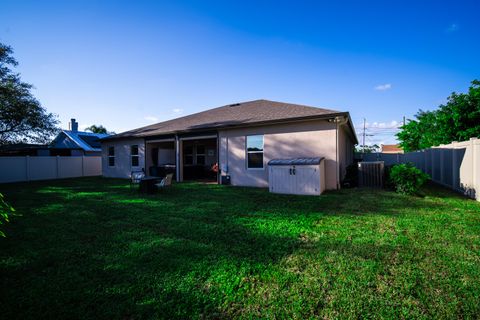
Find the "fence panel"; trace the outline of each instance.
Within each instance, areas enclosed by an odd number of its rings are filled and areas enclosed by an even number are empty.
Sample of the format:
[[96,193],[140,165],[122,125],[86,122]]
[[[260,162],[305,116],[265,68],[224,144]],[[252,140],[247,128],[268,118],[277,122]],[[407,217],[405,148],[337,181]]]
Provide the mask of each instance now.
[[97,176],[102,175],[102,164],[101,157],[84,157],[83,168],[83,172],[84,176]]
[[430,176],[433,181],[448,187],[480,201],[480,139],[472,138],[468,141],[458,142],[453,142],[447,145],[442,145],[424,150],[402,154],[387,154],[381,153],[357,154],[357,158],[361,158],[364,161],[384,161],[386,165],[391,165],[410,162]]
[[59,157],[58,160],[58,178],[66,178],[79,177],[83,176],[83,170],[82,157]]
[[8,182],[23,181],[27,180],[27,172],[26,167],[27,157],[0,157],[0,182]]
[[100,156],[82,157],[53,157],[45,156],[31,157],[28,156],[24,157],[0,157],[0,183],[16,182],[36,180],[43,180],[69,178],[87,176],[97,176],[102,174],[102,162]]
[[42,180],[55,179],[57,176],[57,172],[56,163],[57,159],[54,157],[27,157],[26,162],[27,160],[27,180]]

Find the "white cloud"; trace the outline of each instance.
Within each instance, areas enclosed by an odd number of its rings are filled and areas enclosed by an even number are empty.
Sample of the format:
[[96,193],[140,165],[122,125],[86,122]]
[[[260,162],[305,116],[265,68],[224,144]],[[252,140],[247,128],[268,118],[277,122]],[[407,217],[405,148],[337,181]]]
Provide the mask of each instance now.
[[157,117],[153,116],[145,116],[144,119],[151,122],[158,122],[159,120]]
[[87,128],[91,126],[89,125],[78,124],[80,125],[78,127],[79,131],[85,131],[86,129]]
[[183,113],[183,109],[179,108],[176,108],[172,109],[172,112],[175,114],[179,114]]
[[446,30],[447,33],[451,33],[455,32],[459,30],[459,26],[457,24],[453,23],[451,24],[450,24]]
[[[371,123],[367,122],[365,123],[365,127],[368,129],[396,129],[398,128],[403,124],[398,121],[394,120],[393,120],[389,122],[375,122]],[[356,130],[359,131],[359,130],[363,130],[363,121],[362,123],[358,123],[356,126]]]
[[[366,134],[366,144],[371,145],[376,144],[380,146],[382,144],[392,144],[399,143],[395,135],[399,131],[399,127],[402,125],[402,121],[392,120],[388,122],[365,122]],[[362,144],[363,138],[363,122],[355,124],[355,128],[359,142]]]
[[392,88],[392,85],[389,83],[385,84],[381,84],[374,87],[374,90],[380,91],[384,91],[388,90]]

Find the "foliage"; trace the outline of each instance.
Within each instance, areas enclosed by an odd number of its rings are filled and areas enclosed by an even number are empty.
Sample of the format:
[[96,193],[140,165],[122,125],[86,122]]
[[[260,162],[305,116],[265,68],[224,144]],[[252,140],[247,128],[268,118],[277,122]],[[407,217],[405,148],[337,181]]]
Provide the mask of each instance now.
[[457,93],[453,92],[448,99],[447,103],[439,106],[439,109],[432,111],[426,111],[420,110],[415,116],[416,120],[409,120],[401,129],[397,136],[403,149],[407,152],[423,149],[442,144],[447,144],[453,141],[462,141],[467,140],[472,137],[480,137],[480,81],[474,79],[467,93]]
[[[0,225],[4,224],[9,222],[9,216],[15,212],[14,208],[11,206],[6,202],[2,193],[0,193]],[[4,231],[0,230],[0,236],[5,237]]]
[[421,189],[425,197],[412,197],[382,190],[350,189],[328,192],[319,197],[270,194],[266,189],[179,182],[160,194],[144,196],[130,189],[128,183],[119,179],[82,178],[3,185],[1,189],[22,216],[21,223],[10,224],[8,237],[0,241],[1,316],[5,319],[233,319],[347,319],[370,318],[397,319],[475,319],[480,313],[479,220],[480,203],[465,199],[446,189],[431,184]]
[[430,177],[412,164],[408,163],[406,164],[400,164],[392,166],[389,171],[389,179],[398,193],[410,195],[417,193],[420,188]]
[[355,147],[355,152],[360,153],[373,153],[378,152],[380,147],[376,144],[372,144],[374,145],[359,145]]
[[354,187],[358,186],[358,162],[354,162],[346,167],[346,171],[344,179],[342,183],[343,187]]
[[113,134],[113,132],[108,132],[106,128],[104,126],[100,125],[95,125],[95,124],[90,126],[85,129],[87,131],[89,131],[93,133],[102,134],[109,134],[107,133]]
[[10,47],[0,43],[0,145],[24,142],[31,142],[46,143],[57,131],[56,125],[59,123],[55,115],[49,113],[42,107],[40,103],[31,93],[32,85],[21,81],[19,74],[13,72],[10,68],[18,65],[17,61],[12,57],[13,50]]

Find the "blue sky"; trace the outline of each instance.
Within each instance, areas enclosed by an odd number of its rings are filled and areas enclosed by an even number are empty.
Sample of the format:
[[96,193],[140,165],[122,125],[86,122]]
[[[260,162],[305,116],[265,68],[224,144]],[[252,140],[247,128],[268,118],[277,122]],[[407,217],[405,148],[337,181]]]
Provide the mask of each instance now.
[[393,142],[392,128],[405,117],[410,118],[420,109],[434,109],[453,91],[466,91],[471,80],[480,77],[479,4],[474,1],[239,1],[234,2],[186,1],[159,2],[155,1],[40,1],[0,0],[0,42],[13,46],[23,80],[35,85],[35,95],[49,111],[58,114],[64,128],[71,117],[76,118],[82,127],[92,124],[101,124],[117,132],[231,103],[263,98],[329,108],[350,112],[360,134],[363,118],[367,118],[370,136],[366,142]]

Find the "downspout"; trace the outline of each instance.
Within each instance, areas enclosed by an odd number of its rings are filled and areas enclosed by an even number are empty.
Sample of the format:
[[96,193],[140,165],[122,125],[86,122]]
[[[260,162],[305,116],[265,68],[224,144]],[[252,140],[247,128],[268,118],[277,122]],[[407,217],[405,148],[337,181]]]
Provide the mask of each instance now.
[[226,139],[226,174],[229,174],[229,137],[227,134]]
[[339,136],[338,132],[339,126],[341,126],[347,123],[349,118],[345,117],[344,117],[342,121],[342,117],[335,117],[334,121],[336,125],[336,190],[340,189],[340,174],[339,155]]
[[336,116],[334,120],[336,127],[336,188],[338,191],[339,187],[339,170],[338,153],[338,147],[339,143],[338,138],[338,119]]
[[179,151],[180,146],[178,134],[176,134],[175,137],[175,144],[176,162],[176,166],[175,164],[176,172],[176,181],[178,182],[182,181],[180,179],[180,149]]
[[221,178],[221,173],[220,156],[220,147],[219,132],[217,131],[216,145],[217,149],[216,154],[217,172],[217,184],[221,184],[220,180]]
[[143,170],[146,176],[148,176],[148,172],[149,174],[147,167],[147,141],[145,137],[144,139],[144,168]]

